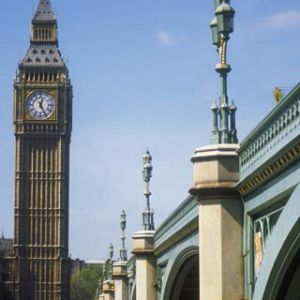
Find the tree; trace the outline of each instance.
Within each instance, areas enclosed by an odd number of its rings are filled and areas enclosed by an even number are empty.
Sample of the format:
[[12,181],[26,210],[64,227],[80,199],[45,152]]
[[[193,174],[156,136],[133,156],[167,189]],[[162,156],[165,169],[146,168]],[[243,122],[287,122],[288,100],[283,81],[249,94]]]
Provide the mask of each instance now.
[[102,267],[100,264],[100,266],[89,268],[84,269],[72,275],[71,282],[71,300],[94,300],[95,298],[96,291],[98,287],[100,277],[101,279],[102,277]]

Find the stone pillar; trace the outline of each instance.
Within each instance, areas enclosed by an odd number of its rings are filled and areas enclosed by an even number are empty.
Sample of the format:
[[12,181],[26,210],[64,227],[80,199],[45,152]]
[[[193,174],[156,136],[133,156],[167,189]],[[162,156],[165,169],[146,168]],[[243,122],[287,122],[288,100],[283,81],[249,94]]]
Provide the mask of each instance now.
[[115,290],[115,300],[128,300],[128,286],[127,267],[127,261],[118,261],[113,264],[113,275]]
[[109,280],[105,280],[107,281],[104,281],[103,286],[103,291],[102,296],[103,298],[101,299],[106,300],[114,300],[114,285],[113,281]]
[[136,300],[156,300],[156,291],[155,287],[156,275],[155,259],[154,252],[154,231],[139,231],[134,234],[133,239],[133,249],[132,253],[136,255]]
[[190,193],[197,196],[199,203],[199,252],[200,274],[200,300],[239,300],[244,299],[244,278],[242,249],[243,207],[242,201],[239,194],[235,188],[235,186],[239,179],[239,164],[237,151],[239,147],[237,144],[218,144],[196,149],[192,158],[193,166],[193,186],[190,191]]

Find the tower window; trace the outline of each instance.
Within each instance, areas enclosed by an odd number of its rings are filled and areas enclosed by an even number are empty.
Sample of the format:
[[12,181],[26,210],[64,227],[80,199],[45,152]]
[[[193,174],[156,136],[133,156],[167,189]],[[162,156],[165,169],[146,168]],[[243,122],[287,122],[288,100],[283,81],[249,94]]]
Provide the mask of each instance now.
[[37,54],[39,52],[35,49],[33,49],[32,53],[35,54]]
[[43,48],[41,51],[41,54],[45,54],[46,52]]
[[39,57],[37,57],[36,60],[36,62],[40,62],[41,61]]

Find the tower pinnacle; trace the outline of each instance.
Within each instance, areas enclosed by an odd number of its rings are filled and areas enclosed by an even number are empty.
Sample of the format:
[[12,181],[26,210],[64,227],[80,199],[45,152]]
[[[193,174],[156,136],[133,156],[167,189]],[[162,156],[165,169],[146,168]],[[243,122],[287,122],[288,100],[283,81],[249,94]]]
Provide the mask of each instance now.
[[[54,69],[65,69],[66,67],[58,47],[57,21],[54,13],[52,7],[50,0],[39,0],[39,4],[31,22],[31,29],[30,46],[25,56],[20,65],[20,69],[26,69],[36,67],[40,69],[42,67],[50,67]],[[30,79],[34,81],[33,79],[31,75]]]
[[52,21],[56,21],[56,18],[54,14],[50,0],[40,0],[39,3],[38,7],[35,14],[33,18],[33,23],[34,21],[41,22],[45,21],[47,22]]

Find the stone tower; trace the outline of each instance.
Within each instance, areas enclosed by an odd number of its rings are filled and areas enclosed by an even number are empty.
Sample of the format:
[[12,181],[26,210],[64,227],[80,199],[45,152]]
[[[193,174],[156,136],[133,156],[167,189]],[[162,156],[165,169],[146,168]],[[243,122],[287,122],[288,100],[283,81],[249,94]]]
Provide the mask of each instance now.
[[50,0],[40,0],[37,10],[32,20],[30,46],[24,58],[19,65],[19,72],[14,84],[14,124],[16,145],[15,168],[15,211],[14,254],[11,283],[9,289],[13,295],[13,299],[22,300],[69,300],[69,260],[68,256],[69,208],[69,152],[72,123],[72,88],[66,65],[58,48],[57,21],[52,9]]

